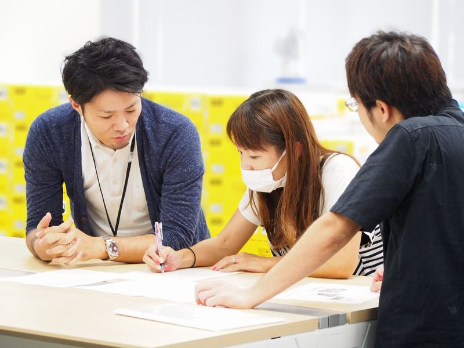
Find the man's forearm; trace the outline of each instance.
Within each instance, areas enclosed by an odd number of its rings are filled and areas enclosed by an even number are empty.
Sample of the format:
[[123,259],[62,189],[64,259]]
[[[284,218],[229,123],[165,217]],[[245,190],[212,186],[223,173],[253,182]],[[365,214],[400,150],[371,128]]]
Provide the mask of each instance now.
[[329,212],[313,223],[287,255],[279,262],[253,286],[252,291],[253,295],[253,305],[256,305],[274,296],[308,275],[313,272],[323,264],[346,244],[359,230],[360,226],[345,217],[341,215]]

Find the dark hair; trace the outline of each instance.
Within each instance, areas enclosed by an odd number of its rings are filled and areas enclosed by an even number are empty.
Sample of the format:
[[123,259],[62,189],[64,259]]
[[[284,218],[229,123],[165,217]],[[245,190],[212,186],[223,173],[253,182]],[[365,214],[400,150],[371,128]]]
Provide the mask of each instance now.
[[346,72],[349,91],[352,96],[359,98],[370,114],[370,110],[375,106],[375,101],[380,100],[393,106],[401,112],[405,119],[415,116],[423,116],[436,114],[452,96],[446,81],[446,76],[436,53],[425,38],[407,33],[399,32],[379,32],[358,42],[346,59]]
[[[268,238],[276,250],[285,247],[292,247],[300,236],[304,233],[311,223],[319,217],[321,212],[321,198],[324,193],[322,183],[321,156],[327,154],[336,152],[324,148],[319,142],[312,124],[302,103],[295,95],[288,91],[277,89],[256,92],[240,105],[230,118],[227,124],[227,134],[234,144],[245,149],[258,150],[264,150],[264,146],[273,146],[281,153],[286,149],[287,167],[287,181],[284,189],[278,189],[270,193],[264,193],[258,192],[258,208],[252,203],[251,207],[260,218],[268,234]],[[253,197],[254,192],[250,190],[250,202],[254,202]],[[301,144],[301,152],[298,156],[297,143]]]
[[144,69],[142,61],[139,56],[135,51],[135,47],[130,44],[120,40],[112,38],[105,38],[96,42],[88,41],[84,46],[74,53],[66,57],[62,71],[62,78],[65,88],[68,93],[76,102],[82,106],[86,103],[90,102],[94,97],[105,90],[109,89],[131,93],[141,93],[148,78],[148,72]]

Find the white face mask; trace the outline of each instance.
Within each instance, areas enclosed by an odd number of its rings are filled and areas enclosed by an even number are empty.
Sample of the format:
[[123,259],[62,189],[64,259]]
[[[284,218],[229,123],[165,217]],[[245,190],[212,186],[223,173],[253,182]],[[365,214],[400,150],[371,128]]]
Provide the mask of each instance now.
[[242,179],[246,185],[250,190],[269,193],[278,188],[284,187],[285,186],[287,174],[286,174],[280,179],[276,181],[273,178],[272,173],[276,168],[285,154],[286,152],[285,150],[277,162],[273,167],[269,169],[257,170],[246,170],[241,167]]

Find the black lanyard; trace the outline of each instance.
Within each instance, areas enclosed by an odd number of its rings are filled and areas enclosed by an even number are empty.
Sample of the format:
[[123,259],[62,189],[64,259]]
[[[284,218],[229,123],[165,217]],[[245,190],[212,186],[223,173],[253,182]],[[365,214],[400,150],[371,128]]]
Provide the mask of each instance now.
[[125,181],[118,213],[115,228],[113,226],[110,220],[106,205],[103,194],[99,178],[98,172],[94,155],[91,144],[90,139],[88,139],[93,160],[97,178],[105,210],[108,222],[114,237],[117,235],[121,213],[127,187],[133,156],[133,153],[135,145],[135,133],[131,142],[129,158],[126,173]]

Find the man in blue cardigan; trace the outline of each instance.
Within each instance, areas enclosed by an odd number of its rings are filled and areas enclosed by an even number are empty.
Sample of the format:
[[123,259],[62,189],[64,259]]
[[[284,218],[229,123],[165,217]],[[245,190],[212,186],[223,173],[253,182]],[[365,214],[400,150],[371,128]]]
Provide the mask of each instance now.
[[[62,73],[64,85],[70,97],[70,103],[46,111],[33,122],[29,131],[23,158],[25,170],[27,202],[27,245],[32,254],[43,260],[72,265],[80,260],[97,259],[108,259],[126,262],[142,262],[144,252],[155,240],[153,229],[154,222],[161,222],[163,227],[163,244],[176,249],[188,247],[206,238],[209,234],[200,204],[204,170],[199,135],[194,125],[186,117],[145,99],[140,96],[148,74],[133,46],[117,39],[107,38],[94,43],[90,42],[70,56],[66,57]],[[72,219],[63,222],[63,181],[71,204]]]

